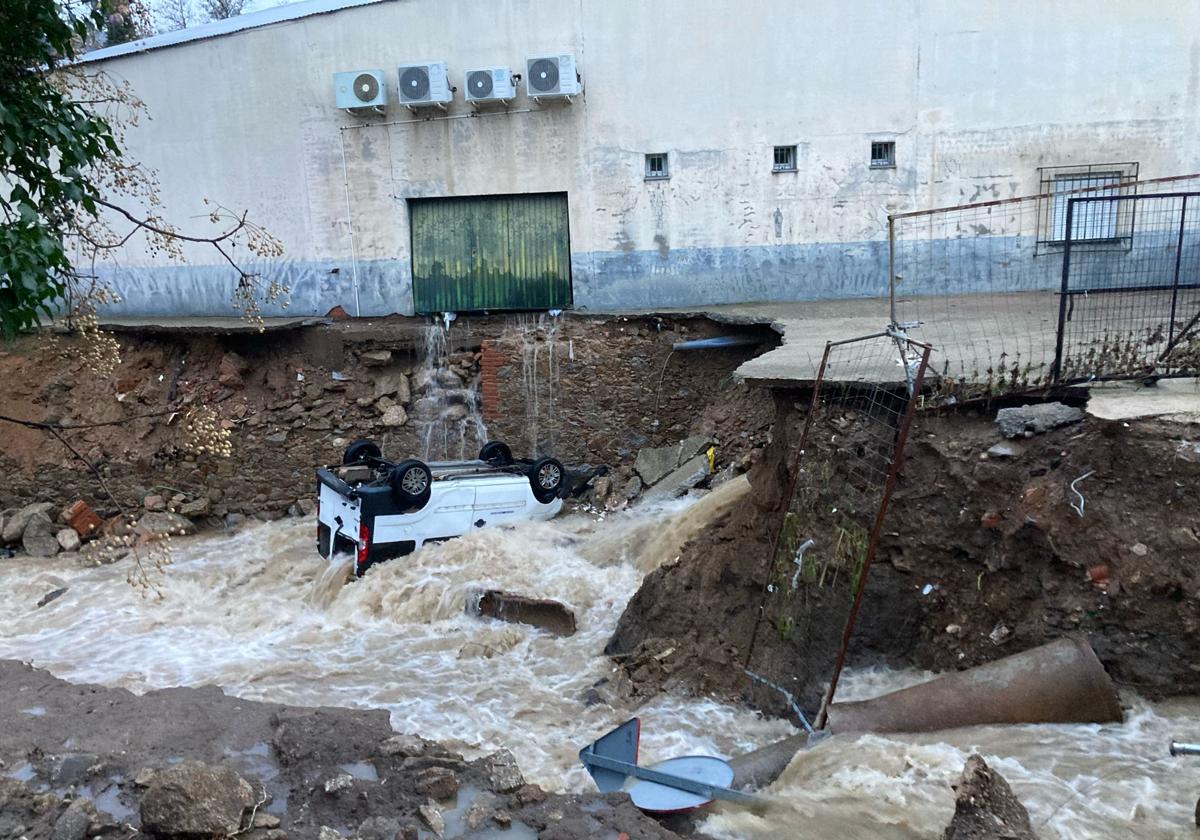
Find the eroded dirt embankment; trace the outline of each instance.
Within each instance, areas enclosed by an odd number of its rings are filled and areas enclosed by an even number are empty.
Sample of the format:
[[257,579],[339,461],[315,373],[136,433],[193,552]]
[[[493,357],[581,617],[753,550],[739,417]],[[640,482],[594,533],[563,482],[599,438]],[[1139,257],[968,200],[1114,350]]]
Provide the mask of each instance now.
[[[625,795],[558,795],[524,783],[507,752],[469,762],[433,742],[392,732],[386,711],[333,708],[298,708],[227,697],[217,688],[175,688],[136,696],[125,690],[67,683],[22,663],[0,660],[0,834],[36,839],[79,840],[84,837],[128,837],[156,783],[154,773],[194,762],[233,770],[251,785],[239,836],[249,840],[281,840],[330,836],[331,829],[351,837],[378,840],[427,836],[430,818],[443,820],[456,833],[508,829],[513,837],[578,838],[672,838],[678,836],[636,810]],[[186,835],[202,820],[216,820],[237,788],[236,781],[157,800],[158,836]]]
[[[1200,644],[1200,457],[1195,450],[1196,426],[1147,421],[1119,422],[1090,419],[1014,443],[1010,456],[987,456],[988,449],[1002,440],[990,412],[965,412],[917,416],[850,652],[852,666],[881,662],[939,670],[966,668],[1069,633],[1084,633],[1117,683],[1150,697],[1200,694],[1200,672],[1194,654]],[[752,496],[684,551],[682,557],[649,575],[625,611],[607,651],[625,664],[635,692],[652,693],[668,683],[738,694],[783,715],[787,709],[775,692],[751,689],[743,668],[769,571],[770,541],[780,526],[785,488],[795,479],[802,412],[797,403],[780,396],[772,447],[751,473]],[[815,711],[828,678],[850,599],[850,580],[845,575],[794,600],[788,624],[763,621],[751,663],[756,671],[788,683],[806,708]],[[1071,505],[1070,482],[1090,471],[1093,475],[1078,485],[1087,500],[1082,518]],[[821,531],[811,515],[799,511],[799,533]]]
[[[632,463],[640,449],[675,443],[690,434],[704,433],[717,444],[717,469],[738,461],[765,444],[771,411],[756,391],[731,380],[736,366],[779,340],[768,327],[725,327],[704,318],[587,316],[556,319],[497,316],[461,319],[439,337],[443,354],[435,371],[425,370],[429,324],[404,318],[334,324],[266,334],[121,333],[121,361],[110,376],[98,376],[83,363],[81,343],[76,338],[34,336],[0,347],[1,415],[77,428],[63,436],[100,471],[123,505],[134,510],[151,494],[193,506],[201,526],[218,526],[227,516],[278,519],[313,494],[314,468],[339,460],[346,443],[360,437],[378,440],[388,456],[474,457],[481,443],[480,414],[491,438],[508,441],[516,455],[553,454],[565,463],[607,464],[614,488],[625,488],[633,477]],[[54,513],[81,497],[107,517],[118,512],[96,481],[61,444],[42,431],[0,422],[0,510],[41,502],[53,503]],[[231,458],[189,451],[183,431],[190,410],[208,408],[229,439]],[[764,344],[713,350],[672,353],[675,342],[733,332],[757,336]]]

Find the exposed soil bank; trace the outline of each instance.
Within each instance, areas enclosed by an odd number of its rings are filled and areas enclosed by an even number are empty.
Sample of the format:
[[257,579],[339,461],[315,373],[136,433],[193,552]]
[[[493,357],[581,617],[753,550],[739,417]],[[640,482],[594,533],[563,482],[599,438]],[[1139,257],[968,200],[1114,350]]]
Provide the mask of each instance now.
[[[427,830],[417,809],[434,801],[447,825],[446,836],[493,836],[499,821],[511,820],[512,828],[499,836],[561,838],[669,838],[678,836],[634,808],[625,795],[557,795],[523,783],[507,763],[507,754],[468,762],[436,744],[413,737],[394,737],[386,711],[291,707],[227,697],[217,688],[175,688],[136,696],[122,689],[70,684],[18,662],[0,659],[0,757],[3,774],[26,783],[25,787],[0,778],[0,829],[24,826],[18,834],[32,839],[51,838],[81,836],[129,836],[128,826],[137,826],[149,770],[160,770],[191,760],[230,768],[249,781],[261,806],[260,828],[241,835],[249,840],[327,837],[324,826],[345,836],[389,840]],[[91,799],[100,816],[79,805],[65,808],[60,798]]]
[[[1085,633],[1114,680],[1151,698],[1200,693],[1200,668],[1193,655],[1200,645],[1200,457],[1195,450],[1196,426],[1154,422],[1086,421],[1014,443],[1009,457],[987,456],[987,450],[1002,440],[989,413],[918,415],[848,658],[857,667],[879,661],[941,671],[972,666],[1071,633]],[[700,690],[741,693],[754,704],[784,714],[788,709],[776,692],[751,686],[742,669],[769,572],[767,558],[797,466],[796,440],[804,416],[796,403],[780,396],[773,445],[750,474],[752,496],[670,564],[649,575],[625,611],[607,650],[625,664],[637,694],[680,681]],[[813,712],[828,678],[850,599],[850,582],[845,575],[790,601],[788,622],[763,621],[751,666],[787,686]],[[1083,518],[1071,506],[1070,482],[1092,470],[1094,474],[1078,486],[1087,499]],[[821,515],[798,510],[800,534],[823,532]]]
[[[421,452],[432,437],[444,450],[454,436],[468,458],[477,454],[479,428],[452,425],[481,411],[491,437],[509,440],[519,456],[540,448],[564,461],[609,465],[617,487],[632,477],[631,463],[640,448],[674,443],[696,431],[714,436],[719,470],[765,444],[771,415],[759,392],[731,381],[736,366],[779,340],[768,327],[726,327],[700,317],[579,316],[537,320],[523,315],[457,320],[444,338],[454,406],[438,406],[420,372],[426,323],[415,318],[339,323],[260,335],[121,334],[121,363],[111,377],[97,377],[83,366],[77,339],[30,337],[0,348],[3,413],[20,419],[77,425],[117,422],[66,434],[69,441],[98,466],[123,504],[134,509],[149,494],[180,495],[210,508],[213,526],[228,514],[278,519],[299,499],[312,496],[314,467],[339,460],[345,443],[357,438],[379,439],[386,454],[402,457]],[[60,508],[81,497],[106,516],[117,512],[90,474],[57,441],[40,431],[0,422],[0,510],[45,500]],[[232,440],[232,458],[192,454],[183,447],[181,430],[188,407],[211,406]],[[672,353],[673,342],[741,331],[762,338],[762,346]],[[178,408],[177,415],[140,416]]]

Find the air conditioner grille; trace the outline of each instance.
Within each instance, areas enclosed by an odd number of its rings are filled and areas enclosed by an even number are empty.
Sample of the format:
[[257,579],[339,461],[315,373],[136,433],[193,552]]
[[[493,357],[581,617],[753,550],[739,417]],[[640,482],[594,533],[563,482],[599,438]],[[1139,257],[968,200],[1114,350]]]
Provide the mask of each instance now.
[[469,73],[468,84],[470,93],[473,97],[482,98],[490,96],[493,91],[493,81],[491,72],[479,70]]
[[557,91],[559,83],[559,74],[557,63],[550,59],[538,59],[531,64],[529,85],[537,92],[548,93]]
[[428,96],[430,85],[428,73],[424,67],[407,67],[401,77],[401,92],[406,100],[422,100]]
[[369,103],[375,100],[379,94],[379,81],[373,74],[367,73],[361,73],[354,78],[353,89],[353,94],[360,102]]

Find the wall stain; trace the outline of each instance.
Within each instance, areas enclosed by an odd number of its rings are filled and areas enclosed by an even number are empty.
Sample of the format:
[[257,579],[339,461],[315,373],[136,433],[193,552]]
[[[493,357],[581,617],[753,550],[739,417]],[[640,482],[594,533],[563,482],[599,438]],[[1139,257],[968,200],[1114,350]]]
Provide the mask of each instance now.
[[665,236],[662,234],[656,234],[654,237],[654,241],[657,246],[660,259],[667,260],[670,252],[670,247]]

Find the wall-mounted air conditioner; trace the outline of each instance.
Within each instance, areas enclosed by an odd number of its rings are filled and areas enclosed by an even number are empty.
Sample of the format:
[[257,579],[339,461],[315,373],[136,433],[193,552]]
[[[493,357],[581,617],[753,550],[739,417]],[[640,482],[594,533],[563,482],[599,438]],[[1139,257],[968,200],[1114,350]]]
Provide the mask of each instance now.
[[516,90],[511,70],[506,67],[490,67],[467,70],[464,75],[465,101],[479,103],[490,102],[508,102],[516,96]]
[[453,90],[449,83],[447,72],[447,63],[443,61],[413,62],[398,67],[400,105],[412,108],[429,106],[444,107],[453,100]]
[[337,107],[354,113],[383,113],[387,103],[387,93],[383,70],[362,70],[334,73],[335,101]]
[[531,57],[527,59],[526,93],[531,98],[560,98],[578,95],[582,91],[576,69],[574,54],[560,54],[556,55]]

